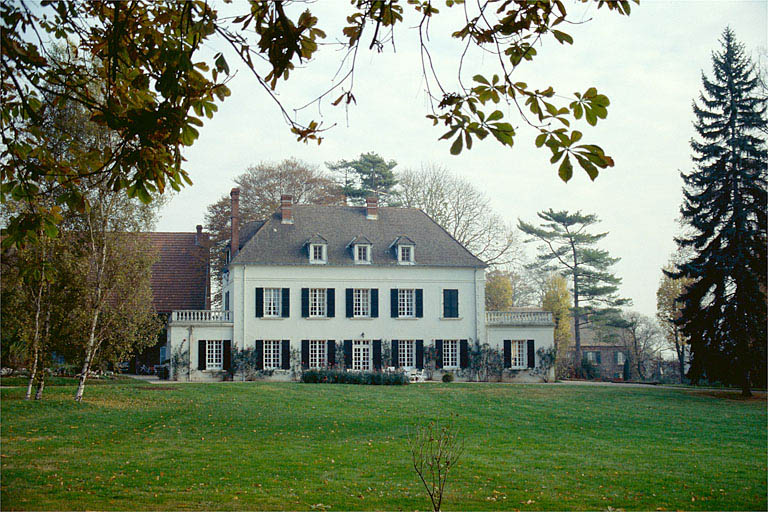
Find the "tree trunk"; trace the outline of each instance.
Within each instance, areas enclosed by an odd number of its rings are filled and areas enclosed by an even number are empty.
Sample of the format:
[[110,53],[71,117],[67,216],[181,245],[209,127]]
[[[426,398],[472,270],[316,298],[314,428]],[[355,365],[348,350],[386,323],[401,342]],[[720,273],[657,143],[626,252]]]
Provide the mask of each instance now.
[[33,364],[29,380],[25,398],[26,400],[30,400],[32,395],[33,384],[37,374],[37,370],[39,354],[39,349],[36,342],[34,342],[33,349]]
[[746,369],[743,376],[742,383],[742,391],[741,395],[744,397],[752,397],[753,395],[751,391],[750,378],[750,370]]
[[[574,283],[574,332],[575,354],[575,358],[574,365],[577,370],[581,368],[582,358],[581,348],[580,327],[579,298],[578,275],[575,268],[573,277]],[[575,250],[574,252],[574,259],[575,257]]]
[[[44,356],[40,358],[40,369],[38,373],[37,388],[35,396],[35,400],[41,400],[45,386],[46,370],[44,361],[46,360]],[[44,344],[48,342],[50,330],[50,303],[46,312],[45,328],[43,336]],[[49,293],[46,297],[50,297]]]
[[685,363],[685,346],[679,342],[679,332],[677,326],[673,326],[673,331],[675,339],[675,348],[677,353],[678,359],[679,368],[680,376],[680,384],[684,383]]
[[40,346],[39,347],[40,330],[39,326],[40,322],[40,316],[42,300],[42,296],[44,285],[44,281],[41,279],[38,289],[36,300],[35,324],[33,338],[33,363],[29,381],[25,398],[27,400],[31,400],[34,382],[37,376],[39,358]]
[[84,388],[88,373],[89,373],[92,360],[95,351],[96,339],[96,330],[99,314],[99,309],[97,308],[92,318],[89,338],[84,361],[79,380],[78,386],[75,397],[75,401],[80,402],[84,392]]

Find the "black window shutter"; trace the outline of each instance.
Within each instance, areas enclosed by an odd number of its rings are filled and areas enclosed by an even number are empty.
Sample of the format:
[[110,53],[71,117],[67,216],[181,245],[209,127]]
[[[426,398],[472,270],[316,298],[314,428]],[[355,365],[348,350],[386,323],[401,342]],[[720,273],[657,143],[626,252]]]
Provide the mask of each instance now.
[[391,340],[391,366],[398,368],[399,366],[399,353],[398,340]]
[[353,289],[349,288],[346,291],[346,318],[353,318]]
[[290,369],[290,340],[282,340],[281,357],[281,369]]
[[206,340],[198,340],[198,370],[206,370]]
[[415,359],[415,364],[417,369],[421,370],[424,366],[424,353],[423,340],[416,340]]
[[443,340],[435,340],[436,356],[436,368],[443,368]]
[[503,368],[511,368],[511,340],[504,340],[503,355]]
[[263,294],[264,288],[255,288],[255,316],[259,318],[263,317],[263,313],[264,309],[263,304]]
[[377,371],[381,371],[382,361],[382,340],[373,340],[372,354],[373,356],[373,369]]
[[230,301],[229,296],[230,298],[230,294],[227,290],[227,292],[225,292],[224,301],[224,309],[225,311],[229,311],[230,307]]
[[[598,351],[596,353],[596,362],[599,366],[601,363],[601,353],[602,352]],[[532,342],[532,340],[529,340],[529,347],[531,346]]]
[[391,289],[391,305],[390,303],[391,311],[391,318],[398,318],[398,289]]
[[331,318],[335,317],[335,288],[328,288],[326,291],[326,309],[327,317]]
[[423,289],[415,289],[415,317],[419,318],[423,318]]
[[223,370],[228,371],[231,369],[232,352],[231,351],[231,340],[223,340],[222,345],[223,345],[222,350],[222,357],[223,355],[222,366]]
[[309,340],[301,340],[301,365],[303,369],[309,368]]
[[379,302],[378,289],[370,289],[371,308],[370,315],[372,318],[378,318],[379,314]]
[[309,317],[309,288],[301,288],[301,318],[305,318]]
[[335,340],[327,340],[327,349],[326,353],[327,361],[327,366],[333,369],[336,365],[336,361],[335,357],[336,351],[336,347]]
[[618,357],[619,352],[614,352],[614,364],[618,364],[618,363],[619,355]]
[[284,318],[290,318],[290,288],[283,288],[281,293],[282,297],[282,307],[281,316]]
[[352,369],[352,340],[344,340],[344,361],[345,369]]
[[467,368],[469,365],[469,363],[468,340],[462,339],[460,342],[460,351],[459,355],[460,363],[460,368]]
[[[535,351],[534,340],[527,340],[527,368],[535,368]],[[599,355],[598,357],[598,363],[599,361]]]
[[254,350],[255,352],[256,366],[257,370],[263,370],[263,340],[255,340],[255,346]]
[[458,289],[443,289],[443,318],[458,318]]

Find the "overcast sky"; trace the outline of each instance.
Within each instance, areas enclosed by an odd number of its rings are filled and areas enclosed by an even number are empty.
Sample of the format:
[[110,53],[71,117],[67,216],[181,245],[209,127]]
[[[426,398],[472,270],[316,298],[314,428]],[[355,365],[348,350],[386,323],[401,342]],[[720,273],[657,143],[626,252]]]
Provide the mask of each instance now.
[[[325,104],[305,110],[302,119],[322,119],[327,126],[336,123],[321,145],[297,143],[276,108],[253,78],[242,69],[230,84],[233,93],[219,108],[219,112],[202,129],[200,138],[186,154],[187,166],[194,184],[175,196],[161,213],[158,231],[191,231],[204,220],[206,206],[232,189],[233,178],[255,163],[294,157],[319,165],[372,150],[399,163],[397,169],[416,168],[425,163],[441,164],[469,180],[490,197],[496,210],[510,222],[536,220],[536,212],[550,208],[596,213],[602,221],[596,229],[610,233],[600,245],[621,260],[614,269],[623,280],[620,293],[634,301],[633,309],[649,315],[655,314],[655,293],[661,274],[660,269],[673,251],[677,217],[682,195],[678,170],[690,168],[689,139],[693,136],[691,102],[700,92],[702,71],[711,75],[711,55],[726,24],[753,55],[768,45],[768,0],[661,1],[644,0],[628,18],[589,6],[570,4],[573,13],[592,22],[569,27],[575,41],[572,47],[546,43],[533,63],[519,68],[515,79],[543,88],[550,84],[563,96],[594,86],[611,99],[608,118],[593,128],[584,125],[584,141],[598,143],[616,160],[616,167],[603,171],[594,183],[578,169],[570,183],[562,183],[548,160],[549,153],[533,147],[534,132],[513,116],[513,123],[519,130],[514,149],[503,148],[489,139],[456,157],[449,154],[449,143],[437,140],[443,132],[423,117],[429,112],[417,49],[413,23],[406,22],[396,34],[396,53],[389,46],[380,54],[361,47],[354,91],[358,103],[348,111]],[[280,98],[287,108],[301,106],[331,83],[340,54],[331,48],[321,48],[320,57],[279,86]],[[443,36],[456,26],[446,15],[434,27],[434,57],[438,71],[449,83],[456,73],[455,62],[459,47]],[[349,2],[333,0],[310,6],[333,42],[341,32],[337,21]],[[466,76],[491,69],[480,55],[472,55],[465,67]],[[233,68],[237,58],[229,55]]]

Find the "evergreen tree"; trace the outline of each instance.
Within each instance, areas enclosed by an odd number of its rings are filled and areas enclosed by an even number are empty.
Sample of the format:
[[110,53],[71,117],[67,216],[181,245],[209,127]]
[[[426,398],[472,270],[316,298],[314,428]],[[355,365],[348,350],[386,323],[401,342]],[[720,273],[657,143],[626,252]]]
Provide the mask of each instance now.
[[537,259],[548,270],[558,272],[571,280],[573,301],[575,363],[578,368],[581,363],[581,346],[580,327],[616,312],[618,307],[630,303],[628,299],[618,298],[617,291],[622,280],[607,270],[620,259],[610,257],[609,252],[593,247],[596,243],[605,237],[607,233],[593,234],[587,233],[586,228],[600,221],[595,214],[584,215],[580,212],[556,211],[550,210],[537,213],[544,223],[541,228],[520,220],[519,229],[534,238],[526,241],[540,241],[544,243]]
[[382,203],[392,204],[395,193],[393,189],[398,182],[392,170],[398,165],[395,160],[386,161],[375,152],[360,154],[358,159],[350,161],[342,160],[335,163],[326,163],[327,167],[339,176],[343,194],[354,203],[361,203],[366,197],[377,196]]
[[703,90],[693,108],[696,118],[694,125],[698,138],[691,141],[695,170],[681,173],[684,183],[684,202],[680,213],[690,229],[688,234],[676,240],[682,249],[690,250],[691,256],[678,265],[676,271],[668,274],[674,278],[691,278],[693,282],[682,296],[683,307],[679,321],[683,334],[690,339],[693,358],[689,375],[694,382],[703,377],[741,385],[744,396],[750,395],[752,382],[766,383],[766,195],[768,154],[763,135],[766,124],[766,99],[761,97],[755,68],[730,29],[726,27],[721,39],[722,49],[714,54],[712,79],[702,74]]

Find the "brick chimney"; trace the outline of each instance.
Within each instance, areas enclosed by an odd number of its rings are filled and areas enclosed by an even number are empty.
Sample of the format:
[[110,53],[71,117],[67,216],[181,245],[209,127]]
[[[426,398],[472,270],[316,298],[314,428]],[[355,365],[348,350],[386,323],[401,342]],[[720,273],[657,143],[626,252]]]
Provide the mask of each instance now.
[[231,228],[230,257],[230,262],[239,250],[239,195],[240,193],[239,188],[233,188],[230,193],[231,201],[231,216],[230,220]]
[[195,245],[200,246],[202,245],[202,232],[203,226],[201,225],[197,225],[196,228]]
[[294,222],[292,215],[292,196],[284,194],[281,197],[281,205],[280,209],[281,213],[281,224],[293,224]]
[[367,197],[366,200],[366,218],[370,220],[376,220],[378,217],[378,197]]

